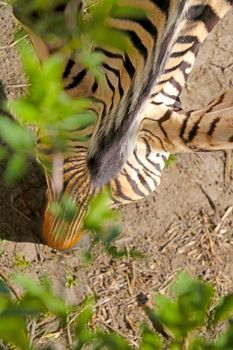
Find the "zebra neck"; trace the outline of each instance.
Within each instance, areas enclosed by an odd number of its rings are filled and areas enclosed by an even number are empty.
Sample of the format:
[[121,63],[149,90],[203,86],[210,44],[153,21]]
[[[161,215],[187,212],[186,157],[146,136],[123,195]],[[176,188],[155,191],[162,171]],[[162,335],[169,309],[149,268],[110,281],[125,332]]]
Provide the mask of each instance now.
[[100,117],[98,125],[92,138],[88,154],[88,167],[94,186],[99,187],[109,182],[109,180],[116,177],[135,148],[138,130],[140,123],[140,116],[142,116],[152,90],[162,73],[171,48],[177,37],[177,28],[182,20],[185,12],[185,0],[170,2],[170,9],[167,16],[166,24],[159,34],[155,37],[151,53],[148,57],[142,70],[136,73],[128,89],[114,110],[108,115],[102,118]]

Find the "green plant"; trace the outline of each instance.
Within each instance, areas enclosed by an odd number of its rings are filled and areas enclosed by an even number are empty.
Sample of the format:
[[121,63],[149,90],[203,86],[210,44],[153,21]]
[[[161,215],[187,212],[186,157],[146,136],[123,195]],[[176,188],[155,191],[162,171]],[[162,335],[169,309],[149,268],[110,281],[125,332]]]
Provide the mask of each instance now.
[[27,323],[30,318],[35,317],[40,317],[48,312],[58,316],[62,323],[66,318],[67,311],[69,310],[61,299],[55,296],[52,292],[48,282],[45,278],[40,285],[34,282],[30,279],[24,276],[19,276],[17,279],[20,285],[25,288],[26,291],[19,300],[15,300],[11,295],[10,290],[6,284],[1,280],[0,287],[0,338],[5,342],[16,346],[21,349],[32,349],[29,340],[29,334],[27,330]]
[[31,263],[25,258],[26,257],[19,254],[16,254],[14,258],[14,264],[17,268],[18,267],[23,270],[28,268],[29,266],[30,268]]
[[[159,295],[155,296],[155,307],[144,305],[143,308],[154,328],[150,328],[147,324],[142,327],[140,350],[163,350],[167,349],[192,350],[229,350],[233,348],[233,324],[229,319],[233,313],[233,295],[230,294],[222,298],[213,306],[214,291],[212,286],[199,280],[193,280],[185,273],[180,273],[171,289],[173,298]],[[46,319],[46,331],[49,335],[49,325],[53,327],[55,321],[57,331],[65,333],[68,329],[72,340],[71,349],[76,350],[84,350],[87,345],[89,349],[96,350],[104,349],[113,350],[137,350],[128,344],[127,339],[123,338],[114,332],[107,333],[99,328],[93,328],[91,324],[95,301],[93,296],[88,297],[79,305],[66,305],[64,301],[53,293],[51,286],[47,279],[43,278],[40,283],[36,283],[29,278],[21,275],[16,280],[26,290],[17,301],[12,297],[10,287],[0,278],[0,338],[7,344],[12,344],[21,349],[38,349],[37,343],[39,339],[35,337],[30,341],[30,333],[27,326],[34,320],[35,327],[40,327],[41,320]],[[206,333],[225,320],[229,324],[217,339],[211,341],[200,335]]]
[[66,270],[66,280],[65,285],[67,288],[71,288],[75,286],[76,284],[76,279],[75,275],[71,272],[72,271]]
[[[169,297],[162,295],[156,295],[154,300],[155,308],[151,308],[144,306],[145,311],[152,323],[157,333],[163,335],[166,340],[166,347],[170,349],[205,350],[233,349],[233,328],[230,318],[233,314],[233,298],[232,294],[222,298],[216,303],[213,286],[200,280],[193,280],[187,273],[183,272],[177,276],[176,282],[172,284],[170,290],[173,297]],[[217,334],[216,328],[222,321],[228,321],[228,329],[216,339],[212,341],[207,341],[208,337],[213,334]],[[163,345],[158,349],[164,349]],[[203,335],[200,334],[206,334],[207,338]]]

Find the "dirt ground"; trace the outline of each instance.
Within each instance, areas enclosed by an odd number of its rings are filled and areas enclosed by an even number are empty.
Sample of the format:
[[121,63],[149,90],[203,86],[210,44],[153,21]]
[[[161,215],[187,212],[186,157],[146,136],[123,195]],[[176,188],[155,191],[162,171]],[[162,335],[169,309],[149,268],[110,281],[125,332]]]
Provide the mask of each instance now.
[[[140,292],[150,296],[156,291],[164,293],[177,271],[185,269],[195,276],[202,276],[204,280],[213,282],[220,295],[233,290],[233,185],[232,176],[225,178],[226,156],[224,152],[211,153],[177,155],[176,163],[164,171],[161,184],[156,193],[135,204],[128,205],[121,210],[123,221],[122,234],[116,245],[121,247],[136,248],[146,255],[144,259],[127,258],[115,260],[108,256],[100,246],[95,249],[95,258],[91,265],[86,266],[82,259],[82,252],[88,249],[89,239],[83,238],[80,249],[71,253],[60,253],[38,243],[38,238],[41,228],[45,191],[45,183],[43,173],[37,164],[31,164],[26,177],[14,187],[9,187],[0,179],[0,236],[2,240],[0,244],[0,271],[10,280],[13,274],[23,271],[37,278],[46,273],[50,276],[56,290],[70,302],[78,303],[87,295],[94,291],[97,301],[95,321],[106,329],[114,329],[127,336],[131,344],[138,344],[140,325],[144,317],[135,299]],[[186,108],[198,108],[228,88],[233,80],[233,12],[231,11],[222,22],[218,24],[201,49],[193,71],[181,97]],[[22,73],[22,68],[13,43],[14,39],[12,34],[15,23],[8,7],[0,2],[0,80],[4,85],[8,97],[13,98],[20,95],[25,86],[25,80]],[[56,349],[67,349],[66,337],[59,335],[56,344]],[[73,276],[70,288],[65,286],[69,276]]]

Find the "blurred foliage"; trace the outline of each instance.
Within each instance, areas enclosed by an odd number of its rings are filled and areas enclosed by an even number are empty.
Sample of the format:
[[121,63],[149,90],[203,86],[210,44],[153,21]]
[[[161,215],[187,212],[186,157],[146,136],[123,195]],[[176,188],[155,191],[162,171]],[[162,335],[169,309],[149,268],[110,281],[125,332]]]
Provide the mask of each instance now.
[[[53,337],[54,322],[56,321],[56,333],[65,334],[69,328],[70,336],[70,343],[69,348],[75,350],[83,350],[87,348],[94,350],[137,350],[134,346],[130,345],[126,339],[114,332],[106,332],[94,325],[92,321],[95,304],[95,298],[91,296],[87,298],[79,305],[66,305],[62,298],[55,295],[47,278],[43,278],[40,283],[36,283],[26,276],[18,276],[15,281],[26,291],[16,300],[11,294],[11,289],[4,281],[0,279],[0,338],[7,347],[10,343],[20,349],[39,349],[41,345],[41,332],[35,337],[37,327],[39,327],[42,319],[47,319],[46,335],[50,332],[49,327],[51,327],[51,338],[54,345],[56,341]],[[214,291],[212,286],[199,280],[194,280],[183,271],[177,277],[171,289],[172,297],[155,295],[155,307],[146,305],[142,306],[152,326],[143,325],[141,333],[140,350],[163,350],[167,349],[192,350],[229,350],[233,348],[233,324],[229,318],[233,313],[231,300],[232,294],[226,296],[221,299],[213,306]],[[217,339],[212,340],[199,334],[205,334],[226,319],[225,329]],[[29,330],[33,320],[35,326],[33,338]],[[51,340],[49,345],[44,342],[43,347],[52,349]]]
[[[162,295],[156,295],[154,300],[155,308],[144,306],[144,310],[151,321],[157,333],[163,335],[165,340],[166,345],[155,348],[162,349],[168,348],[173,349],[202,350],[208,350],[233,349],[233,330],[232,323],[230,318],[233,314],[233,310],[231,301],[232,299],[232,293],[222,298],[216,303],[216,298],[213,286],[200,280],[194,280],[185,272],[181,272],[177,277],[175,281],[170,288],[172,298]],[[224,332],[218,337],[219,330],[216,328],[221,324],[222,326],[225,320]],[[146,349],[150,350],[150,346]],[[212,341],[208,340],[212,338]]]
[[[59,0],[29,0],[26,2],[23,0],[11,0],[13,7],[13,11],[15,15],[20,21],[46,40],[53,38],[62,38],[68,41],[72,38],[80,38],[82,34],[89,35],[89,41],[99,44],[109,45],[115,47],[120,47],[123,51],[127,45],[125,42],[125,37],[120,30],[113,31],[114,28],[108,19],[113,18],[141,18],[145,15],[145,11],[135,6],[125,5],[122,1],[116,0],[87,0],[81,1]],[[77,41],[75,47],[76,49],[79,41]],[[112,35],[113,40],[109,41]],[[112,34],[107,37],[107,33]]]
[[0,141],[1,139],[0,148],[0,163],[6,162],[5,169],[4,178],[7,183],[12,183],[22,177],[26,173],[27,165],[27,160],[32,157],[35,157],[35,142],[31,132],[20,125],[14,121],[5,117],[0,115]]
[[[51,172],[51,166],[52,156],[66,151],[69,135],[72,130],[81,130],[94,123],[96,119],[92,112],[88,112],[89,100],[82,98],[73,99],[66,94],[63,89],[62,82],[63,60],[61,54],[53,55],[40,65],[35,58],[26,41],[21,41],[19,44],[20,53],[25,70],[29,78],[30,84],[28,94],[19,100],[9,101],[9,107],[16,116],[19,123],[26,126],[32,126],[36,129],[35,142],[38,142],[37,151],[39,158],[47,170]],[[87,140],[77,132],[75,135],[76,140],[85,142]],[[32,149],[28,143],[28,150]],[[17,144],[12,144],[17,149]],[[9,144],[9,140],[5,141]]]
[[93,47],[103,47],[112,48],[126,52],[132,49],[128,36],[121,30],[114,26],[111,20],[113,18],[144,18],[145,12],[135,6],[122,5],[122,1],[116,0],[91,0],[81,1],[59,0],[29,0],[26,2],[23,0],[11,0],[16,17],[24,24],[45,40],[52,48],[57,49],[66,55],[74,54],[74,52],[78,52],[79,62],[81,63],[95,74],[99,75],[99,69],[104,57],[99,51],[93,50]]

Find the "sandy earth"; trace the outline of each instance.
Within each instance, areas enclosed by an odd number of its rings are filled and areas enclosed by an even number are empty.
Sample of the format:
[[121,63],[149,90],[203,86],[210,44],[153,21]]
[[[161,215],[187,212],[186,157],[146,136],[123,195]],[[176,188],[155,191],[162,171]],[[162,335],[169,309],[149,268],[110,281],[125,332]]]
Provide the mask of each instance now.
[[[181,269],[186,269],[194,276],[200,275],[207,281],[213,281],[219,293],[223,294],[233,289],[233,213],[228,210],[233,204],[233,180],[225,181],[225,164],[226,156],[224,152],[184,155],[177,155],[177,163],[164,171],[161,184],[156,193],[135,204],[128,205],[121,210],[123,218],[122,234],[116,245],[136,248],[145,254],[145,259],[136,260],[129,257],[116,261],[104,253],[102,247],[96,247],[95,258],[91,265],[85,266],[82,259],[82,251],[86,249],[88,240],[84,239],[80,249],[72,253],[59,253],[37,243],[41,227],[45,189],[43,173],[36,164],[31,164],[26,177],[14,187],[9,187],[0,179],[0,236],[3,240],[0,244],[0,270],[9,280],[15,272],[22,272],[24,266],[16,261],[24,259],[30,263],[23,270],[29,274],[38,277],[45,273],[49,275],[56,289],[63,297],[76,304],[92,291],[96,294],[97,307],[94,321],[107,329],[115,329],[126,335],[132,344],[138,344],[139,327],[144,317],[142,311],[137,305],[136,298],[139,293],[144,293],[150,296],[156,291],[165,292],[175,273]],[[233,80],[233,13],[229,13],[208,38],[200,52],[194,68],[182,97],[186,108],[198,108],[228,88]],[[13,42],[12,32],[15,25],[8,6],[0,3],[0,78],[10,99],[17,96],[25,89],[22,69]],[[66,338],[61,336],[57,340],[56,349],[66,349]],[[67,280],[67,273],[73,275],[74,285],[70,288],[65,287]],[[227,212],[221,226],[218,225]]]

